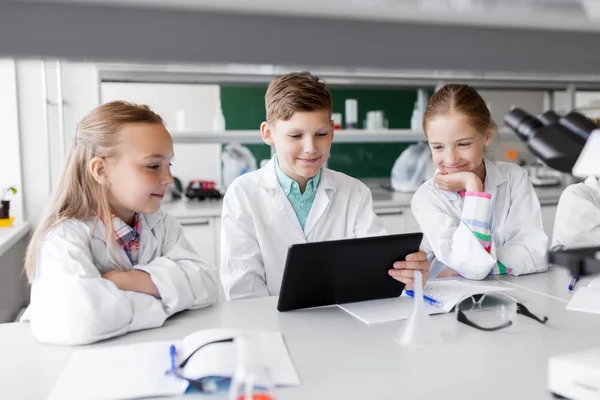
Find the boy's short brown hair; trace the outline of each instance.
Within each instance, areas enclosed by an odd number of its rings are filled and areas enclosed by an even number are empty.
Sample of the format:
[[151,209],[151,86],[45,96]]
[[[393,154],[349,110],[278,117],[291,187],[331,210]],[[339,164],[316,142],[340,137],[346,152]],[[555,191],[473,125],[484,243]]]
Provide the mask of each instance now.
[[332,109],[332,97],[323,80],[307,72],[300,72],[298,73],[291,73],[275,77],[270,83],[265,96],[266,117],[268,122],[273,122],[277,120],[289,120],[295,112],[302,112],[320,110],[327,110],[331,117]]

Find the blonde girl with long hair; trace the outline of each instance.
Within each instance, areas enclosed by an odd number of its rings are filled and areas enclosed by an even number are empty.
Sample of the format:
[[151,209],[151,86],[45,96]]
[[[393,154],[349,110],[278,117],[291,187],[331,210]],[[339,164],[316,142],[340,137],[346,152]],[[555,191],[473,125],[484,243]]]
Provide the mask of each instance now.
[[83,118],[79,124],[58,185],[46,214],[34,234],[26,254],[25,269],[31,285],[31,302],[22,319],[30,322],[32,333],[41,342],[60,344],[87,344],[133,331],[161,326],[170,315],[186,309],[204,307],[214,303],[216,296],[216,268],[203,263],[184,236],[183,228],[174,218],[160,209],[161,201],[173,179],[170,170],[170,162],[174,154],[172,140],[160,117],[146,106],[117,101],[99,106]]

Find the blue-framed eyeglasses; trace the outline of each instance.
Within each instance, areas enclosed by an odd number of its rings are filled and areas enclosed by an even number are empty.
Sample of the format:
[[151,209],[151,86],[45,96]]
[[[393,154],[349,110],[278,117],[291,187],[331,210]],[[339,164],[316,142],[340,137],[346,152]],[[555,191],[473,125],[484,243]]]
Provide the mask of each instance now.
[[194,355],[202,349],[210,345],[222,343],[233,343],[235,338],[233,337],[213,341],[203,344],[192,352],[177,366],[175,362],[175,353],[171,350],[172,367],[166,371],[166,374],[172,375],[180,379],[186,380],[192,388],[202,393],[214,393],[218,391],[228,389],[232,378],[228,376],[207,376],[196,378],[190,378],[183,376],[180,372],[187,364]]

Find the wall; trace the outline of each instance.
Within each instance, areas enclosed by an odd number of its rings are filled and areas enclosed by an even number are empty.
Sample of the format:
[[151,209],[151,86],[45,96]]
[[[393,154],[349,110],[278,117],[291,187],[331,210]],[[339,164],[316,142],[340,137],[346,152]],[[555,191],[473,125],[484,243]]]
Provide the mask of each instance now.
[[40,61],[17,61],[17,70],[19,117],[21,129],[21,149],[24,203],[24,214],[26,219],[34,225],[38,223],[49,200],[51,184],[49,177],[52,173],[51,168],[49,173],[48,145],[45,138],[45,127],[43,109],[43,99]]
[[[543,102],[544,94],[540,91],[518,91],[496,90],[478,90],[480,94],[487,103],[496,124],[499,129],[505,126],[503,118],[512,108],[517,107],[524,109],[533,115],[540,115],[543,111]],[[506,160],[506,152],[509,150],[517,150],[518,154],[518,159],[520,162],[531,163],[535,162],[535,158],[527,149],[526,145],[515,135],[511,138],[503,137],[502,138],[498,135],[488,149],[488,157],[498,160]]]
[[[580,111],[589,117],[594,118],[600,118],[600,92],[589,91],[583,92],[576,92],[575,99],[575,109],[581,109]],[[569,106],[569,97],[565,91],[557,91],[555,94],[555,110],[561,114],[567,114],[571,109]]]
[[[46,62],[45,70],[47,98],[55,103],[47,106],[48,129],[45,122],[44,111],[46,106],[41,64],[40,60],[19,60],[16,65],[17,69],[17,85],[19,112],[24,202],[24,216],[34,227],[39,222],[49,202],[51,191],[56,187],[67,149],[71,145],[76,123],[90,110],[99,104],[98,77],[95,65],[86,63],[61,63],[63,95],[65,101],[64,110],[64,139],[60,141],[58,108],[55,102],[58,95],[57,67],[55,62]],[[50,131],[50,143],[46,139],[46,129]]]
[[600,118],[600,92],[577,92],[576,95],[576,108],[579,109],[581,108],[581,112],[588,116],[588,117],[597,119]]
[[2,127],[0,133],[0,196],[3,188],[14,186],[18,189],[17,195],[12,199],[11,204],[10,214],[18,219],[23,219],[23,203],[22,198],[23,192],[23,188],[21,176],[21,169],[20,138],[18,104],[16,95],[17,91],[16,66],[14,60],[6,59],[0,59],[0,113],[2,120]]
[[498,127],[504,126],[503,117],[514,107],[518,107],[526,110],[534,115],[540,115],[543,111],[543,99],[544,95],[542,91],[487,90],[478,90],[479,93],[487,103],[490,109],[492,116]]
[[[76,122],[103,100],[118,98],[147,103],[164,116],[169,127],[176,127],[175,111],[185,110],[188,129],[202,130],[212,128],[212,117],[220,95],[226,120],[226,129],[257,129],[265,117],[264,104],[265,87],[224,86],[218,91],[212,85],[180,85],[103,83],[102,94],[95,64],[62,62],[62,83],[65,101],[64,111],[65,131],[64,144],[59,139],[57,106],[52,104],[48,108],[49,127],[51,136],[49,161],[45,137],[44,108],[40,60],[22,60],[16,62],[18,105],[23,191],[23,214],[35,227],[48,203],[51,189],[56,185],[65,152],[71,144]],[[397,90],[333,87],[334,112],[343,112],[345,98],[358,98],[360,126],[366,113],[369,109],[384,109],[390,128],[408,128],[416,94],[415,90]],[[392,164],[407,144],[338,144],[334,144],[329,166],[358,177],[389,176]],[[199,178],[219,180],[220,168],[220,145],[176,145],[173,172],[184,180]],[[522,107],[535,114],[542,111],[543,97],[541,92],[480,91],[490,105],[495,121],[501,126],[503,117],[513,104]],[[531,157],[519,140],[497,140],[490,150],[496,159],[503,159],[507,148],[518,148],[525,158]],[[46,63],[47,99],[55,100],[57,96],[56,62],[50,61]],[[270,157],[270,148],[265,145],[250,145],[258,161]]]
[[[192,131],[208,131],[212,129],[212,122],[219,100],[219,89],[217,85],[127,83],[105,82],[101,84],[101,99],[102,103],[114,100],[125,100],[147,105],[163,117],[170,132],[175,135],[183,128],[177,125],[177,113],[185,113],[185,130]],[[205,179],[220,182],[221,170],[220,166],[221,148],[220,144],[176,144],[174,147],[175,155],[172,168],[172,174],[182,180],[184,185],[191,179]]]

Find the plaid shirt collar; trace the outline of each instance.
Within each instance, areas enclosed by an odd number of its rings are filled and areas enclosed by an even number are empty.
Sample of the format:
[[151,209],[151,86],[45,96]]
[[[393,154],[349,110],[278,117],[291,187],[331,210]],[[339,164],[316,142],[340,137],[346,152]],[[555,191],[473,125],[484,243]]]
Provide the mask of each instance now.
[[134,218],[133,228],[116,216],[114,215],[112,216],[112,220],[115,232],[116,239],[118,244],[124,249],[128,247],[130,242],[134,241],[139,243],[139,238],[141,233],[142,223],[139,213],[135,213]]

